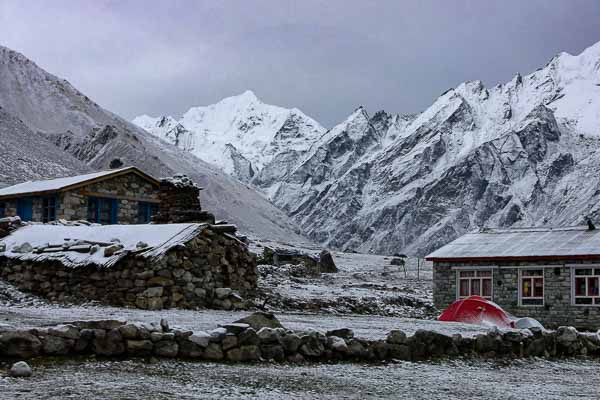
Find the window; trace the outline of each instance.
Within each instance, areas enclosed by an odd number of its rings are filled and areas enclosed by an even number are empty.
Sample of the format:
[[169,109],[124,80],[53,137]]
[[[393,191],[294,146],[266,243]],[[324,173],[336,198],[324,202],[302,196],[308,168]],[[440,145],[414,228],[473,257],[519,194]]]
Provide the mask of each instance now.
[[158,213],[159,208],[158,203],[142,202],[138,202],[138,214],[137,219],[140,224],[150,223],[152,217]]
[[492,270],[482,270],[480,271],[458,271],[459,276],[458,289],[459,298],[464,298],[475,295],[483,297],[491,300],[492,296]]
[[42,222],[46,223],[52,221],[56,220],[57,198],[56,196],[48,196],[42,198]]
[[544,306],[544,269],[524,269],[519,271],[520,275],[519,286],[519,300],[521,306]]
[[6,203],[2,202],[0,202],[0,218],[1,218],[5,217],[6,211]]
[[116,199],[93,197],[88,197],[88,220],[91,222],[103,224],[114,224],[118,223],[118,202]]
[[574,303],[577,305],[600,305],[600,268],[576,268],[573,272],[573,283]]

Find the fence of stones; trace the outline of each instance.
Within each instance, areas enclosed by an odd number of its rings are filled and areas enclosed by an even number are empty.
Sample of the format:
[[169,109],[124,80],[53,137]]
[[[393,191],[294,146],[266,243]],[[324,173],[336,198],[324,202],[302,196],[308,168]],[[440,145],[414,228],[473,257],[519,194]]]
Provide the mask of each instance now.
[[82,321],[42,328],[22,329],[10,328],[0,332],[0,358],[15,359],[26,359],[42,356],[60,356],[91,355],[111,357],[157,357],[238,362],[250,362],[269,361],[293,363],[307,361],[343,361],[374,362],[386,360],[424,360],[443,357],[475,357],[498,358],[590,356],[600,357],[600,336],[596,333],[582,333],[571,327],[561,327],[555,331],[527,330],[501,332],[493,331],[473,337],[449,336],[433,331],[419,330],[410,337],[400,330],[392,330],[383,341],[357,338],[350,329],[337,329],[325,333],[293,331],[283,328],[272,315],[266,317],[259,313],[239,322],[227,324],[210,331],[193,332],[187,329],[172,327],[164,320],[159,323],[130,323],[114,320]]

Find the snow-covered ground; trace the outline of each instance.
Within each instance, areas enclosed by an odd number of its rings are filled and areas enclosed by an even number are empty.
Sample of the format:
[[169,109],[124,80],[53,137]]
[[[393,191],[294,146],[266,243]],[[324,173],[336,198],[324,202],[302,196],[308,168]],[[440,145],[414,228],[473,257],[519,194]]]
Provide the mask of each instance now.
[[148,363],[141,360],[111,362],[92,360],[75,360],[56,363],[33,362],[34,376],[28,379],[3,378],[2,370],[8,366],[0,363],[0,391],[2,399],[62,398],[119,399],[297,399],[447,399],[452,400],[475,399],[545,399],[549,400],[578,399],[598,399],[597,375],[599,363],[584,359],[556,362],[532,359],[512,362],[462,361],[443,361],[439,363],[409,363],[365,365],[349,364],[273,365],[269,364],[243,365],[165,361],[158,363]]

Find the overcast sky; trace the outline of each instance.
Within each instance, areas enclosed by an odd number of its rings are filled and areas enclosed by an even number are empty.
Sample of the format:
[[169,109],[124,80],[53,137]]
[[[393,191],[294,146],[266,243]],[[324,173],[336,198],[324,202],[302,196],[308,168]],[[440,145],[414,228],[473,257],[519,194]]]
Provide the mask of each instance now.
[[517,72],[528,73],[543,65],[555,54],[562,51],[577,54],[600,39],[600,0],[508,0],[370,1],[366,0],[288,1],[279,0],[263,1],[172,1],[0,0],[0,44],[18,50],[52,73],[64,78],[105,107],[129,119],[140,114],[179,116],[191,106],[211,104],[225,97],[251,89],[265,102],[288,107],[298,107],[328,127],[342,120],[358,106],[363,105],[372,113],[380,109],[396,113],[417,112],[428,106],[439,94],[465,80],[481,79],[488,86],[509,80]]

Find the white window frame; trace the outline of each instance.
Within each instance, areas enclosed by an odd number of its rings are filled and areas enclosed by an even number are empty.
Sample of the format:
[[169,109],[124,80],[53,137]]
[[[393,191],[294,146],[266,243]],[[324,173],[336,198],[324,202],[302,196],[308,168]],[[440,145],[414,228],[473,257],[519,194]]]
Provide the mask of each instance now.
[[[541,268],[538,266],[532,266],[530,267],[524,267],[518,269],[518,303],[519,307],[543,307],[545,304],[545,271],[543,267]],[[531,279],[533,284],[533,279],[542,277],[542,285],[543,295],[540,297],[526,297],[526,299],[531,300],[542,300],[542,304],[523,304],[522,287],[523,279]],[[524,275],[523,272],[527,270],[541,270],[542,274],[540,275]],[[532,292],[534,291],[534,287],[532,283]]]
[[[491,279],[491,292],[490,296],[483,296],[480,294],[479,296],[489,300],[493,300],[494,290],[494,268],[485,267],[481,268],[474,268],[455,268],[456,276],[456,299],[458,300],[466,298],[472,295],[464,297],[460,295],[460,280],[469,280],[469,292],[471,294],[472,280],[480,280],[480,292],[483,288],[482,279]],[[490,272],[490,277],[469,277],[461,278],[460,276],[461,272]]]
[[[573,306],[584,307],[600,307],[600,290],[598,296],[576,296],[576,288],[575,286],[576,278],[586,278],[586,294],[587,292],[587,278],[594,277],[598,278],[600,286],[600,265],[596,264],[592,264],[588,265],[584,264],[578,264],[571,267],[571,303]],[[593,271],[592,275],[576,275],[576,269],[588,269],[597,270],[598,272]],[[592,298],[592,304],[577,304],[576,301],[577,298]]]

